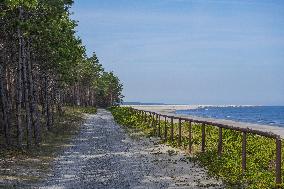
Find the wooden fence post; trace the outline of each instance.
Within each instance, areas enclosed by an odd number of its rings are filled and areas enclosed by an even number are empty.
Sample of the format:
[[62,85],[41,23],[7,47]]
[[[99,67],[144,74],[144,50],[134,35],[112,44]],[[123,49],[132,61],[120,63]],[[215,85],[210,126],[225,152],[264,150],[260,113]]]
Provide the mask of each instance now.
[[172,143],[174,139],[174,130],[173,126],[174,128],[173,121],[173,117],[171,117],[171,132],[170,130],[171,134],[170,132],[170,139]]
[[181,146],[181,125],[182,127],[181,122],[181,118],[179,118],[179,122],[178,131],[178,146]]
[[281,172],[281,139],[282,138],[278,137],[276,139],[276,168],[275,166],[276,174],[276,184],[279,185],[282,183]]
[[167,125],[167,116],[165,116],[164,120],[165,118],[164,132],[164,140],[167,141],[167,128],[168,130]]
[[243,132],[242,145],[242,170],[243,174],[245,173],[246,169],[246,151],[247,137],[247,132]]
[[161,119],[160,121],[161,116],[159,113],[158,120],[158,137],[161,137]]
[[158,116],[160,115],[156,114],[155,118],[156,116],[155,121],[156,119],[155,124],[155,135],[158,136],[159,135],[158,132],[159,132],[158,129]]
[[192,153],[192,123],[193,122],[189,121],[189,153]]
[[219,127],[219,133],[218,148],[218,156],[221,157],[222,153],[222,127]]
[[204,152],[205,152],[205,136],[206,138],[205,133],[205,123],[202,123],[202,146],[201,151]]
[[155,113],[153,113],[152,116],[152,128],[154,128],[154,136],[156,133],[155,120]]

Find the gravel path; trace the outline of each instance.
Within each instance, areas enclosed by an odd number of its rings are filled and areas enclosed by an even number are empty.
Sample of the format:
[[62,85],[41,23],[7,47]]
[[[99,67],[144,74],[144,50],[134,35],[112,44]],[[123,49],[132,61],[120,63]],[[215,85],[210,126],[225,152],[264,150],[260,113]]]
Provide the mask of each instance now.
[[44,182],[35,188],[56,188],[60,189],[65,188],[69,188],[80,189],[78,188],[110,189],[115,188],[119,189],[166,188],[223,188],[221,182],[207,177],[206,171],[191,162],[189,162],[181,152],[176,152],[168,146],[158,144],[156,139],[131,139],[120,126],[115,123],[111,114],[105,110],[99,109],[97,115],[88,115],[85,123],[77,137],[71,142],[70,147],[66,148],[58,158],[54,164],[53,174]]

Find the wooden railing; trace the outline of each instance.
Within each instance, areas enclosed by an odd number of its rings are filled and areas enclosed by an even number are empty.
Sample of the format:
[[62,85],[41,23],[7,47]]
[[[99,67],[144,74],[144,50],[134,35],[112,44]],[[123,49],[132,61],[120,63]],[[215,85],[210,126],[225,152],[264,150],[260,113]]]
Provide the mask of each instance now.
[[[243,174],[246,170],[247,154],[247,134],[251,134],[258,135],[270,138],[275,139],[276,147],[275,172],[275,178],[276,185],[280,185],[282,183],[281,174],[281,138],[280,136],[270,132],[266,132],[247,128],[242,128],[223,124],[206,121],[195,119],[185,118],[174,116],[165,115],[154,112],[136,109],[132,108],[133,112],[146,122],[149,115],[152,119],[152,123],[149,123],[155,128],[155,132],[157,136],[163,138],[166,142],[168,139],[168,132],[170,132],[170,141],[174,141],[174,120],[178,120],[178,143],[177,141],[178,146],[181,146],[181,142],[182,134],[181,130],[182,126],[182,121],[188,122],[189,126],[188,141],[189,139],[189,152],[192,153],[192,123],[196,123],[201,124],[201,135],[202,133],[201,142],[201,152],[205,152],[206,148],[205,144],[206,142],[206,134],[205,129],[206,125],[218,127],[219,136],[218,143],[217,152],[220,157],[222,155],[223,141],[222,136],[223,129],[227,129],[240,132],[242,133],[242,170]],[[165,124],[164,127],[164,136],[161,136],[161,119],[163,116]],[[168,131],[167,125],[169,119],[170,121],[170,131]]]

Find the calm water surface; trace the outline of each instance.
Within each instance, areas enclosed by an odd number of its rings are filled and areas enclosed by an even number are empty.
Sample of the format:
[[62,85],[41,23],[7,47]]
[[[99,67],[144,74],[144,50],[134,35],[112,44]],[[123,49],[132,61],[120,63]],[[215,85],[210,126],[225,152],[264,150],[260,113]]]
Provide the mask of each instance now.
[[224,119],[236,121],[253,123],[278,126],[284,127],[284,106],[251,106],[247,107],[243,106],[244,107],[206,107],[190,110],[179,110],[175,112],[178,114],[183,114],[196,116],[209,118]]

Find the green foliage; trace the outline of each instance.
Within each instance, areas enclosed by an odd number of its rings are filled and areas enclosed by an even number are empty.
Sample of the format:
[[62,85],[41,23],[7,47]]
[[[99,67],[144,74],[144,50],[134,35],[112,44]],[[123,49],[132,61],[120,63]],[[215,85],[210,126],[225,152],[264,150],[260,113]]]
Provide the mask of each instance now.
[[128,108],[125,108],[113,107],[109,109],[112,113],[113,116],[117,123],[118,123],[129,128],[135,128],[143,131],[146,135],[147,136],[152,136],[154,133],[154,128],[150,127],[149,126],[153,120],[149,117],[146,123],[141,121],[144,121],[139,117],[133,114],[134,113],[130,111],[132,110]]
[[[16,144],[20,149],[22,146],[22,142],[27,136],[27,149],[33,144],[40,145],[40,134],[45,129],[51,130],[53,123],[53,115],[56,110],[62,112],[62,106],[66,105],[92,107],[102,106],[106,107],[120,103],[123,97],[121,94],[122,90],[122,85],[119,79],[111,72],[104,71],[103,67],[99,62],[98,58],[95,53],[91,57],[87,57],[85,48],[80,38],[77,37],[76,30],[77,22],[71,19],[71,14],[70,10],[73,0],[0,0],[0,7],[0,96],[0,120],[4,122],[0,124],[0,135],[4,134],[5,142],[7,146]],[[92,108],[86,108],[85,113],[92,113],[96,110]],[[42,118],[46,119],[44,125],[38,120]],[[13,120],[17,121],[10,124]]]
[[38,2],[38,0],[4,0],[4,2],[8,7],[12,8],[16,8],[20,6],[27,8],[35,8],[37,6]]
[[[122,101],[122,85],[119,79],[111,72],[104,71],[103,67],[99,62],[98,58],[94,52],[91,57],[87,57],[85,48],[80,38],[75,35],[76,31],[77,22],[70,18],[70,8],[73,3],[73,0],[5,0],[0,2],[0,44],[2,44],[2,38],[5,39],[3,49],[14,48],[18,51],[19,36],[21,36],[25,42],[23,44],[27,51],[31,53],[33,63],[41,76],[47,76],[52,79],[55,84],[63,90],[69,89],[75,86],[81,91],[87,91],[86,94],[80,96],[88,95],[93,97],[86,97],[81,104],[107,106],[115,105]],[[16,60],[17,54],[13,52],[14,59]],[[88,100],[97,102],[91,103],[87,103]],[[9,44],[13,41],[14,45]],[[29,47],[24,45],[29,44]]]
[[101,101],[98,103],[102,106],[110,106],[118,104],[120,104],[122,100],[123,96],[121,93],[123,88],[122,89],[122,85],[120,82],[119,78],[116,76],[115,76],[113,72],[103,72],[98,83],[99,94]]
[[[255,189],[276,188],[275,183],[275,168],[276,150],[275,140],[273,139],[251,134],[247,134],[247,169],[243,175],[242,171],[241,163],[242,161],[241,157],[242,151],[242,133],[227,129],[223,129],[223,149],[221,158],[217,154],[217,148],[219,136],[218,128],[210,125],[206,125],[206,149],[204,153],[201,152],[201,141],[202,139],[201,124],[192,124],[192,152],[194,156],[192,159],[197,161],[202,165],[206,167],[211,175],[222,179],[226,184],[228,188],[248,188]],[[155,136],[155,128],[144,122],[131,108],[121,107],[115,107],[111,109],[116,121],[120,124],[129,127],[133,127],[141,129],[151,136]],[[163,139],[166,124],[168,128],[168,139],[166,142],[170,145],[177,147],[178,131],[178,124],[174,122],[174,141],[170,141],[170,123],[166,123],[161,119],[161,135]],[[188,135],[189,131],[188,123],[182,123],[182,140],[181,148],[188,150],[187,149],[189,145]],[[152,119],[148,115],[147,120],[152,122]],[[282,175],[284,174],[284,169],[282,169]],[[282,167],[284,167],[284,162],[282,162]],[[282,185],[277,187],[284,187]]]

